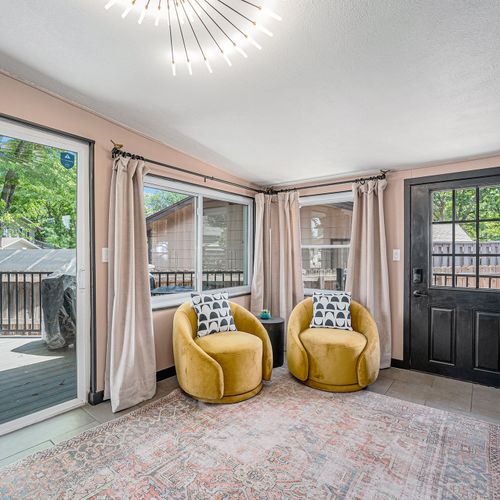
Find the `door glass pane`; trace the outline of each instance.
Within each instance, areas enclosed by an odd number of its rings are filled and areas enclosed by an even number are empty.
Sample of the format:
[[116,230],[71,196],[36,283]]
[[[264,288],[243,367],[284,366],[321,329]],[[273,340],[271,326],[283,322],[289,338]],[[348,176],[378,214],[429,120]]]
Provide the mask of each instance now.
[[10,421],[73,399],[77,398],[76,346],[77,288],[76,284],[77,198],[77,153],[19,139],[0,135],[0,392],[2,403],[0,407],[0,424]]
[[468,257],[463,259],[465,261],[460,263],[456,261],[455,268],[455,286],[461,288],[476,288],[476,257]]
[[247,243],[248,233],[248,206],[235,203],[207,198],[203,198],[203,269],[202,282],[203,290],[217,289],[248,285],[247,265],[248,261]]
[[496,222],[480,222],[480,237],[479,241],[480,249],[480,267],[479,271],[480,275],[479,284],[479,288],[485,288],[500,289],[500,221]]
[[182,293],[194,290],[196,286],[195,265],[196,260],[195,229],[195,197],[163,189],[159,189],[146,186],[144,190],[144,197],[147,233],[148,255],[151,295],[155,296]]
[[480,267],[479,271],[480,275],[479,284],[479,288],[490,289],[500,289],[500,256],[481,256],[480,259]]
[[434,191],[432,194],[432,219],[434,222],[439,221],[451,221],[453,216],[452,193],[451,189],[444,191]]
[[479,211],[480,219],[500,218],[500,186],[496,185],[498,186],[484,187],[480,189],[480,196]]
[[432,224],[432,254],[451,254],[453,249],[452,247],[453,243],[453,227],[452,223],[447,223],[443,224]]
[[455,190],[455,220],[460,221],[467,220],[467,221],[471,220],[472,221],[476,220],[476,188],[468,188],[466,189],[459,189]]
[[477,240],[476,235],[476,223],[456,223],[455,226],[455,253],[458,258],[463,254],[476,254],[476,244]]
[[432,277],[431,282],[433,286],[453,286],[452,271],[452,256],[432,256]]

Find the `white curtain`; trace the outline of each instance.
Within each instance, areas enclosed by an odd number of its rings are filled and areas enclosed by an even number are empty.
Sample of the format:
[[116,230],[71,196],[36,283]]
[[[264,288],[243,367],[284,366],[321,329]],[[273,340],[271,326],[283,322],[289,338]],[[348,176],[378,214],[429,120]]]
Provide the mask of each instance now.
[[298,193],[294,191],[276,195],[258,194],[255,199],[256,208],[254,270],[252,285],[251,308],[256,315],[264,308],[270,309],[273,315],[278,315],[287,320],[289,315],[296,303],[303,299],[303,289],[301,255],[300,222],[300,211]]
[[380,338],[381,354],[381,368],[388,368],[391,363],[391,313],[389,291],[389,282],[384,211],[384,191],[387,185],[387,180],[371,180],[364,183],[357,183],[353,184],[354,203],[352,225],[352,231],[347,273],[346,290],[352,292],[353,298],[367,307],[377,323]]
[[110,194],[109,224],[108,303],[108,326],[105,398],[110,399],[113,412],[119,411],[137,404],[154,396],[156,389],[156,371],[152,313],[148,272],[147,240],[144,208],[143,179],[146,172],[144,161],[119,157],[114,160]]

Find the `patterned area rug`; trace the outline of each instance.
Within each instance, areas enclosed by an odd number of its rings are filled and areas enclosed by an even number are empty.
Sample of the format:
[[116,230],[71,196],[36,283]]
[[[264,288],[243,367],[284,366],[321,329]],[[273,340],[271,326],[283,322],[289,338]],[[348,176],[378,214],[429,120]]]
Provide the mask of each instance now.
[[100,426],[53,448],[36,454],[0,471],[0,498],[97,498],[136,499],[167,498],[216,499],[340,498],[399,499],[454,498],[459,499],[500,498],[500,426],[364,391],[352,394],[331,394],[306,387],[294,380],[284,369],[275,370],[272,383],[265,386],[260,395],[248,401],[232,405],[208,405],[196,402],[177,390],[166,397],[116,420]]

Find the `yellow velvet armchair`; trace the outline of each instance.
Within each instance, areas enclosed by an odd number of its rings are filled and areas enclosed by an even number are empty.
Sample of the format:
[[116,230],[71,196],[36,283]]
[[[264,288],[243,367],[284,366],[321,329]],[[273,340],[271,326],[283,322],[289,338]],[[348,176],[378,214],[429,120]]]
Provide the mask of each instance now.
[[296,305],[289,318],[287,340],[287,354],[289,371],[297,378],[310,387],[333,392],[350,392],[360,390],[377,380],[380,364],[380,349],[378,331],[375,321],[365,307],[355,301],[351,301],[351,309],[352,331],[327,328],[309,328],[313,313],[313,307],[312,298],[308,298]]
[[271,380],[273,362],[271,345],[267,332],[257,318],[243,307],[233,302],[230,305],[237,331],[212,334],[197,338],[197,315],[189,301],[178,308],[174,316],[173,333],[173,347],[177,378],[180,386],[184,391],[196,399],[211,403],[234,403],[250,398],[259,393],[262,387],[262,380]]

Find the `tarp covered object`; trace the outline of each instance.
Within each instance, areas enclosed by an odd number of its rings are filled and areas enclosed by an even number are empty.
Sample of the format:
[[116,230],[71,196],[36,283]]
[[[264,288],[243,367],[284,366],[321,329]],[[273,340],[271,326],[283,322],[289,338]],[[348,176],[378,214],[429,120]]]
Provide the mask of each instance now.
[[76,338],[76,308],[77,286],[74,266],[69,266],[67,269],[56,272],[43,279],[41,284],[42,312],[43,319],[42,324],[42,338],[46,343],[49,349],[60,349],[74,343]]

